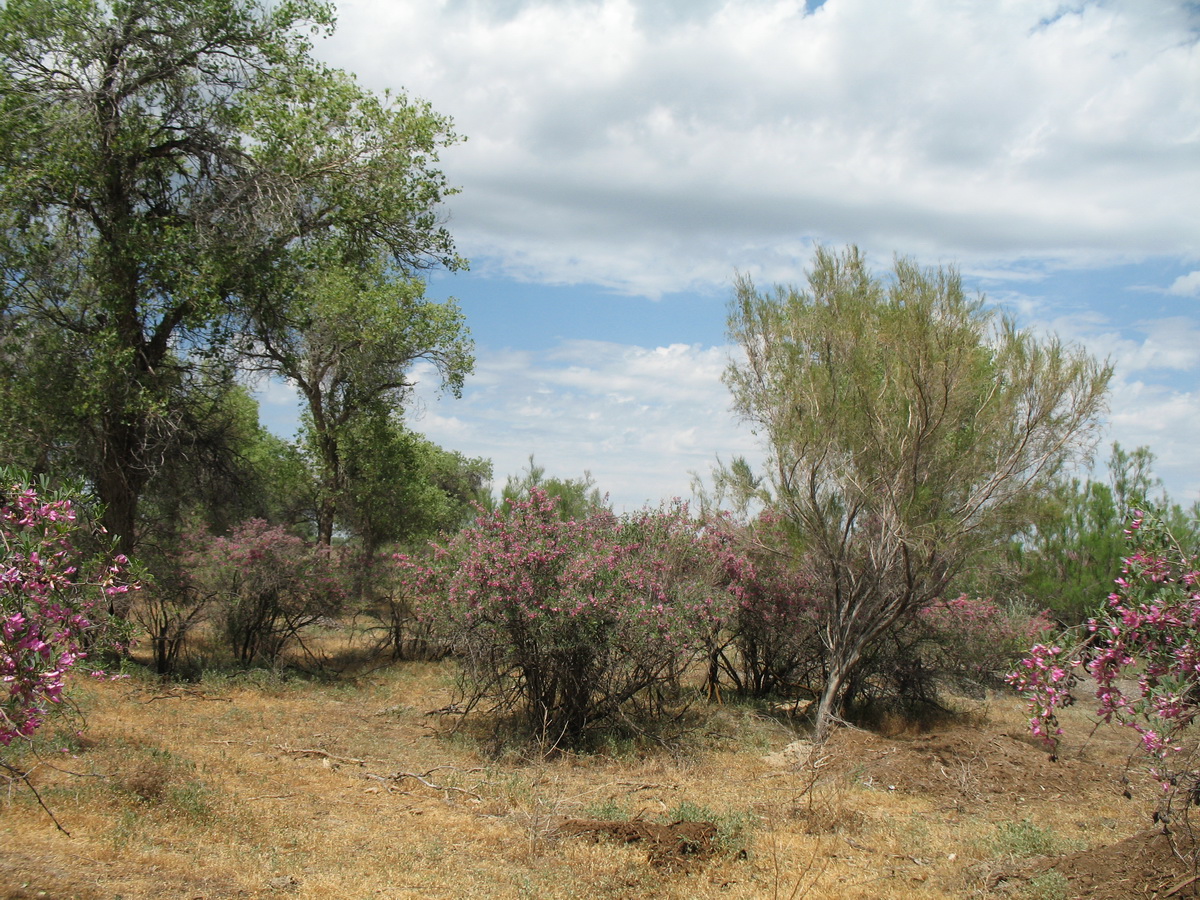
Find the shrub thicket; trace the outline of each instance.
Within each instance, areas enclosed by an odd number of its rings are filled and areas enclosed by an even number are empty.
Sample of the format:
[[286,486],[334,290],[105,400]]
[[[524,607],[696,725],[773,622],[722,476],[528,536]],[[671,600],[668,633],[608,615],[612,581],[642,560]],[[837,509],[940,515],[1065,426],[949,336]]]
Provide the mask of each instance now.
[[622,518],[600,509],[577,520],[561,520],[554,499],[535,487],[526,499],[512,500],[437,548],[427,563],[399,556],[399,564],[425,618],[462,659],[464,688],[468,709],[487,701],[495,710],[516,712],[530,735],[547,745],[578,746],[595,726],[636,712],[658,712],[688,665],[701,655],[730,611],[734,600],[733,555],[723,534],[700,529],[681,504]]

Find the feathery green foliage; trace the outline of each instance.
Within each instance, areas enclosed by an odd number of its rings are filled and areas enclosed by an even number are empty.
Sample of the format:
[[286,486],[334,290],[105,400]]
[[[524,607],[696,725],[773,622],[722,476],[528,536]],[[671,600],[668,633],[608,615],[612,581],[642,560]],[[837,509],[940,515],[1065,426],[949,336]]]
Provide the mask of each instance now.
[[968,298],[955,269],[926,270],[899,258],[888,283],[872,274],[856,247],[839,254],[818,250],[805,289],[779,287],[763,294],[746,277],[738,280],[728,330],[745,355],[725,373],[737,410],[763,440],[768,450],[766,481],[756,485],[740,462],[723,475],[741,499],[763,501],[791,526],[811,571],[810,585],[820,599],[822,637],[827,650],[827,678],[818,713],[818,733],[824,735],[840,707],[846,683],[873,642],[938,598],[976,552],[999,545],[1024,525],[1032,503],[1079,448],[1088,446],[1104,403],[1110,368],[1053,338],[1039,340],[989,311],[981,298]]

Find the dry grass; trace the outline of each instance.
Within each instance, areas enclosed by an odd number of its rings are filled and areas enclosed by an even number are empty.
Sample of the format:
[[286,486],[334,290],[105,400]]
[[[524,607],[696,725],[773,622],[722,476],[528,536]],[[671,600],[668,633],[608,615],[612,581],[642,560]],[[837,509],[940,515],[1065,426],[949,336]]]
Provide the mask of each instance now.
[[[1058,765],[1020,739],[1023,719],[1017,703],[1003,698],[927,735],[842,732],[825,747],[812,749],[790,725],[747,706],[710,709],[698,731],[674,751],[620,747],[590,755],[562,755],[550,761],[487,755],[487,743],[464,735],[446,736],[444,716],[429,715],[451,701],[452,663],[406,663],[341,684],[255,679],[212,679],[187,689],[140,681],[79,685],[76,692],[89,724],[84,738],[36,769],[32,779],[71,836],[58,832],[28,791],[12,789],[0,801],[0,898],[270,898],[627,898],[984,898],[987,878],[1021,856],[1114,842],[1146,825],[1150,793],[1124,800],[1119,778],[1129,747],[1124,735],[1108,732],[1074,743]],[[643,847],[562,837],[555,828],[564,818],[597,815],[667,821],[682,811],[703,812],[729,824],[732,844],[706,864],[679,870],[650,865]]]

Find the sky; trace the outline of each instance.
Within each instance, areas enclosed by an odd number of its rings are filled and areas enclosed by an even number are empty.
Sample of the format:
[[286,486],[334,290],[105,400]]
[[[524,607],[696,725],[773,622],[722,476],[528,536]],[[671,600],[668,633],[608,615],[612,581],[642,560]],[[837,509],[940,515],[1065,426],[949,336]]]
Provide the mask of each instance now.
[[[1115,367],[1106,425],[1096,456],[1101,464],[1111,443],[1149,447],[1171,499],[1190,505],[1200,495],[1200,3],[1165,0],[906,0],[340,0],[338,31],[317,45],[316,55],[375,90],[403,91],[448,116],[466,140],[442,151],[440,167],[459,190],[442,212],[471,271],[430,275],[428,296],[458,299],[476,344],[476,365],[460,399],[439,394],[435,373],[419,366],[409,425],[444,447],[493,460],[497,488],[534,458],[554,477],[591,477],[619,511],[690,495],[695,474],[707,481],[718,460],[763,458],[755,436],[733,416],[721,376],[734,352],[725,335],[726,310],[738,272],[760,285],[803,284],[815,246],[859,245],[882,275],[896,256],[959,268],[968,287],[1027,329],[1081,345]],[[286,437],[295,426],[294,397],[276,384],[263,394],[263,419]]]

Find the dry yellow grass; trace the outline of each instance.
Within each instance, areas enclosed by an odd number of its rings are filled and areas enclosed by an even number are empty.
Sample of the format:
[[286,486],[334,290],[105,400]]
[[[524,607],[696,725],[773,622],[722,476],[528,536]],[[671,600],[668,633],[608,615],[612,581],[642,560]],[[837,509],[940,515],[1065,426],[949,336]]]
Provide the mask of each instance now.
[[[1090,738],[1080,720],[1062,763],[1054,764],[1020,738],[1024,720],[1015,699],[995,699],[925,735],[845,732],[811,754],[800,733],[748,706],[713,707],[680,748],[560,756],[549,761],[489,756],[483,740],[444,734],[445,720],[429,713],[451,702],[453,663],[403,663],[340,685],[230,678],[187,688],[134,680],[75,688],[89,725],[75,756],[60,754],[34,772],[34,782],[71,836],[60,834],[27,791],[12,789],[0,801],[0,898],[424,898],[912,898],[918,900],[988,896],[986,879],[1025,855],[1111,843],[1148,825],[1149,789],[1125,800],[1119,780],[1130,742],[1121,734],[1107,730]],[[562,837],[555,828],[565,817],[622,815],[660,821],[682,808],[714,814],[725,826],[741,825],[744,856],[733,851],[689,868],[654,866],[642,846]]]

